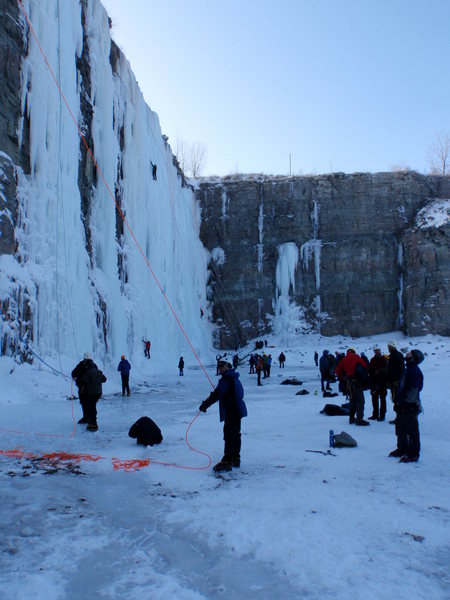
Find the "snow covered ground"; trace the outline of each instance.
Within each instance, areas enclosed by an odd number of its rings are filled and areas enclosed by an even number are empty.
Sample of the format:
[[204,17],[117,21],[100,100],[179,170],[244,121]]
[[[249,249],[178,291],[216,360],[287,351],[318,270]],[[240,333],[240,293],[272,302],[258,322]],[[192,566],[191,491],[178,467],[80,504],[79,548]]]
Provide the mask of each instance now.
[[[275,359],[282,349],[287,355],[285,370],[274,364],[271,377],[260,388],[246,366],[239,367],[249,414],[243,421],[242,468],[220,478],[213,474],[206,455],[191,451],[185,440],[186,429],[194,418],[188,433],[189,444],[217,461],[222,456],[223,444],[217,404],[195,419],[200,402],[208,395],[211,387],[203,371],[186,355],[185,377],[179,377],[176,367],[156,372],[154,361],[134,361],[131,379],[132,397],[122,399],[118,373],[106,370],[108,378],[98,409],[99,432],[91,433],[76,423],[81,414],[78,401],[67,400],[71,383],[41,364],[18,366],[8,357],[0,358],[1,420],[0,595],[3,599],[184,599],[352,599],[441,600],[450,598],[449,402],[448,391],[449,339],[433,336],[412,340],[393,334],[360,340],[303,336],[291,347],[281,347],[269,338],[270,352]],[[386,421],[363,428],[350,427],[345,417],[327,417],[319,413],[326,402],[343,402],[343,398],[322,399],[313,351],[345,349],[350,344],[372,356],[371,347],[377,341],[386,352],[386,341],[394,336],[401,348],[420,347],[425,353],[423,403],[425,412],[420,417],[422,455],[418,464],[402,464],[386,455],[396,446],[393,426]],[[141,448],[126,434],[133,421],[146,414],[160,426],[165,440],[160,446]],[[349,432],[358,441],[358,448],[329,450],[329,430]],[[58,451],[102,457],[98,460],[60,461],[53,465],[39,459],[43,454]],[[199,469],[195,470],[151,463],[136,471],[117,468],[122,460],[147,459]],[[289,375],[303,380],[300,387],[279,384]],[[370,395],[366,392],[366,416],[370,415]],[[215,383],[215,366],[206,369]],[[310,394],[296,396],[298,389],[306,389]],[[4,454],[16,448],[17,457]],[[34,456],[20,458],[20,451]]]

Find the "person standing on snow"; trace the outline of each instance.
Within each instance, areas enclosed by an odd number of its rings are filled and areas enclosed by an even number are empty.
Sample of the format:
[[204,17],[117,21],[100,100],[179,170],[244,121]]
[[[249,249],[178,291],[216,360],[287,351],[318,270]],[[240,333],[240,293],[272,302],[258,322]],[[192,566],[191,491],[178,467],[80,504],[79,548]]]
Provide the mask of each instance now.
[[420,454],[420,437],[418,421],[418,415],[423,411],[420,400],[420,392],[423,388],[423,382],[424,380],[422,372],[418,366],[424,359],[423,353],[419,349],[414,349],[406,354],[405,359],[406,362],[404,370],[400,378],[396,403],[396,410],[397,414],[396,423],[397,448],[388,454],[391,457],[400,457],[400,463],[418,462]]
[[327,390],[331,390],[330,381],[330,371],[331,367],[329,357],[329,350],[324,350],[322,355],[319,361],[319,367],[321,378],[321,389],[323,393]]
[[97,410],[96,405],[102,394],[102,383],[106,382],[106,376],[98,369],[96,365],[92,365],[82,376],[81,382],[86,391],[86,410],[88,423],[87,424],[87,431],[98,431],[97,418]]
[[255,355],[256,365],[255,365],[257,377],[257,384],[258,386],[262,386],[261,379],[261,373],[264,369],[264,364],[263,359],[261,355]]
[[213,468],[214,472],[231,471],[232,467],[236,468],[240,467],[241,433],[241,419],[247,415],[247,410],[243,399],[244,395],[243,387],[239,379],[239,374],[232,367],[231,363],[225,360],[220,360],[218,366],[221,377],[215,390],[210,394],[208,398],[201,403],[199,410],[206,413],[207,409],[216,402],[219,401],[219,409],[220,421],[224,423],[223,431],[224,435],[224,454],[222,458]]
[[183,376],[184,374],[184,358],[181,356],[179,360],[178,366],[179,370],[179,376]]
[[78,392],[80,404],[82,409],[82,418],[78,422],[78,424],[84,424],[88,423],[88,417],[86,405],[87,401],[87,396],[86,389],[82,382],[83,375],[91,368],[96,366],[88,352],[85,352],[82,361],[79,362],[73,370],[71,375],[75,382],[78,388]]
[[125,355],[121,355],[121,360],[118,366],[117,370],[121,373],[122,387],[122,396],[125,396],[125,391],[127,394],[127,396],[130,396],[129,379],[129,375],[131,368],[131,366],[128,360],[126,360]]
[[281,352],[278,358],[279,362],[279,366],[280,368],[284,368],[284,364],[286,359],[285,354],[282,352]]
[[373,409],[372,414],[369,420],[384,421],[386,412],[387,380],[387,360],[385,356],[381,354],[380,346],[376,345],[373,347],[374,355],[371,359],[369,365],[370,391],[372,399],[372,405]]
[[337,365],[335,371],[337,378],[347,381],[347,386],[349,397],[349,424],[354,423],[359,426],[366,426],[371,424],[363,419],[364,413],[364,381],[368,376],[366,364],[363,359],[359,356],[353,348],[349,348],[346,355]]
[[[388,362],[388,369],[387,374],[388,382],[388,386],[391,390],[391,397],[393,404],[394,411],[396,411],[396,400],[400,378],[404,369],[404,358],[402,353],[397,350],[395,341],[390,341],[387,345],[389,353]],[[395,424],[396,418],[389,423]]]

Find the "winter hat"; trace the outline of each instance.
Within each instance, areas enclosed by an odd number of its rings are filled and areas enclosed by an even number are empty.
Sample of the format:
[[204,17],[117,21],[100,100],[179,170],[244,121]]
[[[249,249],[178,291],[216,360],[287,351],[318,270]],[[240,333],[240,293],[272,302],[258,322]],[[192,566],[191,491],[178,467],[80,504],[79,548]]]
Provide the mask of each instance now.
[[414,361],[418,364],[420,364],[424,359],[424,354],[418,349],[412,349],[411,352]]
[[380,350],[380,346],[377,344],[376,343],[373,347],[373,349],[374,351],[379,350]]
[[91,356],[89,352],[85,352],[84,355],[84,359],[90,359],[91,357]]
[[219,360],[218,365],[219,366],[229,366],[227,367],[232,368],[232,364],[229,362],[225,360]]
[[391,340],[387,344],[388,347],[396,348],[397,347],[396,342]]
[[349,347],[347,351],[347,353],[350,352],[352,353],[356,353],[356,351],[353,347]]

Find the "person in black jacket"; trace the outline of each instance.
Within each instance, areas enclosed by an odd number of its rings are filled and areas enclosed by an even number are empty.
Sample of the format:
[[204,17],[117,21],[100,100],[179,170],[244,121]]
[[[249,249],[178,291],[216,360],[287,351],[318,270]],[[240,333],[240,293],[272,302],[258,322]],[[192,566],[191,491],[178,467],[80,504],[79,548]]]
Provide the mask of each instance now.
[[419,394],[423,387],[423,376],[422,372],[418,366],[424,359],[423,353],[418,349],[414,349],[406,354],[405,358],[406,364],[403,372],[400,378],[396,400],[396,410],[397,414],[396,423],[397,448],[388,455],[394,457],[400,457],[400,463],[418,462],[420,453],[420,438],[418,422],[418,415],[422,412],[422,408]]
[[106,382],[106,378],[102,371],[98,369],[96,365],[92,365],[82,376],[81,382],[86,391],[86,404],[85,402],[87,421],[88,419],[87,430],[92,431],[98,431],[97,418],[97,410],[96,405],[102,394],[102,383]]
[[214,472],[229,471],[234,467],[240,467],[241,433],[241,419],[247,415],[247,411],[246,406],[243,400],[244,394],[243,386],[239,380],[239,374],[232,367],[231,363],[226,360],[219,360],[218,367],[221,377],[216,388],[209,396],[206,400],[201,403],[199,410],[206,413],[207,408],[219,400],[219,409],[220,421],[224,423],[223,431],[224,435],[224,456],[213,468]]
[[386,412],[387,380],[387,371],[388,365],[386,357],[381,354],[381,350],[378,345],[373,346],[374,354],[369,363],[369,371],[370,391],[372,399],[372,416],[368,418],[371,420],[384,421]]
[[75,382],[78,388],[78,392],[80,403],[82,410],[82,418],[77,422],[80,424],[84,424],[88,423],[88,418],[86,406],[87,398],[86,388],[82,383],[82,379],[87,370],[93,367],[96,367],[96,365],[91,358],[89,353],[85,352],[83,360],[79,362],[73,370],[71,375]]
[[321,388],[322,392],[327,390],[331,390],[330,381],[330,372],[331,366],[329,356],[329,350],[324,350],[322,355],[319,361],[319,367],[321,378]]
[[179,370],[179,376],[183,376],[184,374],[184,358],[181,356],[179,360],[178,366]]
[[[387,344],[389,353],[387,374],[388,386],[391,391],[391,396],[394,411],[396,411],[396,400],[400,378],[404,369],[404,357],[402,353],[397,350],[395,341],[391,341]],[[392,424],[396,422],[396,419],[389,422]]]

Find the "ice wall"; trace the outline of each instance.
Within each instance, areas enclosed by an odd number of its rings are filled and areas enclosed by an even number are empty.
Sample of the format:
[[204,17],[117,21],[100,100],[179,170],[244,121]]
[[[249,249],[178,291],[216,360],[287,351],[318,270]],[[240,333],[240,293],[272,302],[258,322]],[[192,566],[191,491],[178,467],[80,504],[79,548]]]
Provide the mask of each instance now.
[[[46,356],[55,352],[76,358],[86,350],[114,363],[122,352],[130,356],[142,353],[142,337],[151,339],[153,360],[175,364],[180,354],[188,355],[189,347],[173,314],[164,297],[163,292],[197,352],[201,354],[210,350],[211,336],[206,317],[201,318],[201,309],[206,312],[207,255],[199,239],[199,209],[190,187],[183,187],[174,165],[170,147],[162,137],[158,117],[146,104],[128,62],[121,54],[113,72],[110,61],[111,42],[107,14],[98,0],[74,2],[24,0],[23,4],[42,48],[76,122],[83,129],[80,95],[90,89],[92,151],[102,175],[93,174],[89,207],[83,212],[79,186],[80,141],[76,126],[50,74],[37,44],[24,21],[24,33],[28,51],[22,66],[22,123],[29,119],[31,173],[26,175],[18,169],[18,195],[20,202],[20,219],[16,229],[18,249],[14,262],[8,259],[8,294],[14,285],[26,289],[33,321],[31,342],[36,352]],[[77,67],[85,44],[89,46],[90,86],[86,86]],[[122,223],[114,202],[114,196],[120,200],[120,207],[128,225]],[[157,181],[152,178],[150,161],[157,165]]]
[[274,316],[272,320],[272,324],[273,332],[285,343],[289,343],[289,336],[298,333],[301,328],[302,314],[300,307],[298,307],[293,299],[296,290],[295,281],[295,272],[298,266],[299,252],[295,243],[291,242],[287,242],[278,246],[278,259],[276,267],[276,294]]

